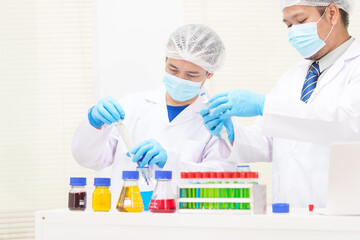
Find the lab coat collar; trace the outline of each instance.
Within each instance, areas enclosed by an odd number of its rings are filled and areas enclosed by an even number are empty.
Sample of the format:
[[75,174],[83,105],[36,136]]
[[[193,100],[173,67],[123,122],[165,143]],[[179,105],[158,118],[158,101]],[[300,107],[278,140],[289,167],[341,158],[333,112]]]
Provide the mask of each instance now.
[[[166,100],[166,91],[165,87],[162,86],[153,91],[149,92],[145,97],[146,100],[154,103],[159,105],[158,109],[158,113],[161,117],[163,121],[168,123],[170,125],[174,125],[189,121],[199,116],[200,112],[200,111],[205,105],[203,102],[203,98],[199,96],[195,101],[186,108],[177,116],[169,123],[168,118]],[[205,88],[202,88],[200,92],[205,92],[207,95],[208,93]]]
[[338,74],[344,67],[347,61],[349,61],[352,59],[360,56],[360,43],[356,38],[355,40],[350,46],[344,54],[329,68],[324,77],[318,84],[308,102],[312,102],[312,101],[316,96],[321,89],[338,75]]

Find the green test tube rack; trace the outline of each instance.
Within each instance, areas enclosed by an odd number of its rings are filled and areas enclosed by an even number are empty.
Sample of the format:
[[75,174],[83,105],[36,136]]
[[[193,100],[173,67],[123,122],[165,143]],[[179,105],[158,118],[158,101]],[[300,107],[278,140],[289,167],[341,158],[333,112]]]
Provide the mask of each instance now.
[[[226,213],[243,214],[266,214],[266,186],[258,184],[238,184],[240,183],[232,184],[231,183],[225,184],[216,184],[218,183],[211,184],[178,184],[178,197],[177,201],[179,213],[207,213],[222,214]],[[213,197],[210,197],[206,194],[202,195],[199,197],[183,197],[184,189],[191,190],[200,189],[200,191],[213,193],[217,192],[221,194],[209,194]],[[181,206],[186,206],[190,203],[192,203],[194,207],[196,204],[202,206],[201,208],[185,208]]]

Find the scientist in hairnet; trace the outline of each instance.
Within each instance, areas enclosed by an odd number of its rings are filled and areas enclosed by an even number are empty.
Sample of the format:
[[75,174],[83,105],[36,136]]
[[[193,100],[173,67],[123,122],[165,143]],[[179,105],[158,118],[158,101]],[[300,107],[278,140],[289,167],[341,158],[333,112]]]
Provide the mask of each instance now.
[[[198,24],[189,24],[179,28],[170,35],[166,48],[165,73],[163,79],[163,87],[148,91],[133,93],[119,99],[108,97],[99,101],[88,112],[86,119],[75,132],[72,144],[72,152],[75,159],[82,166],[96,170],[101,170],[112,165],[112,195],[117,199],[121,189],[121,178],[123,170],[136,170],[136,162],[140,161],[140,166],[149,166],[152,171],[159,169],[175,171],[173,183],[179,178],[179,171],[230,171],[235,169],[235,164],[228,159],[230,152],[226,145],[217,137],[210,134],[203,124],[200,110],[205,106],[199,94],[206,91],[204,87],[205,81],[213,76],[215,71],[219,69],[224,61],[225,47],[219,36],[211,29],[206,26]],[[132,158],[127,157],[127,149],[115,125],[117,121],[123,121],[135,146],[131,150]]]
[[[349,35],[348,29],[349,21],[349,15],[354,5],[353,1],[347,0],[282,0],[283,21],[288,29],[288,39],[290,43],[301,55],[305,59],[288,70],[269,94],[265,95],[241,89],[232,90],[218,94],[211,99],[209,108],[202,109],[201,114],[205,125],[211,133],[218,136],[221,128],[225,126],[228,132],[229,138],[238,154],[238,158],[244,162],[253,162],[258,161],[273,162],[273,202],[286,202],[295,207],[305,207],[309,204],[313,204],[317,207],[326,207],[330,144],[336,141],[360,141],[360,42]],[[233,126],[232,117],[253,117],[259,116],[251,127]]]

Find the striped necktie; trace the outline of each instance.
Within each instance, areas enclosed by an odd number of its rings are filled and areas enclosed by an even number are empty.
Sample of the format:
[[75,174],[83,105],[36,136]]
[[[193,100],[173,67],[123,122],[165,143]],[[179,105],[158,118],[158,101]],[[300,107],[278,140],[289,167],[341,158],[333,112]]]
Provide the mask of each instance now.
[[314,62],[310,67],[308,72],[304,83],[303,86],[301,94],[301,101],[307,103],[313,92],[316,87],[318,79],[321,73],[320,74],[320,69],[318,63]]

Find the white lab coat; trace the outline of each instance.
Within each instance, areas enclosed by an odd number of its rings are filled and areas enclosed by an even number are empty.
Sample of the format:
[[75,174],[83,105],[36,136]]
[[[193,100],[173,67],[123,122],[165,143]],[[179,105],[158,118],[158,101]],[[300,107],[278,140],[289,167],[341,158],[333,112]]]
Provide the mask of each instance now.
[[273,161],[273,202],[287,202],[294,207],[305,207],[312,202],[317,207],[326,207],[330,143],[337,141],[360,141],[360,42],[355,40],[349,48],[327,71],[317,86],[307,104],[300,101],[301,90],[308,70],[312,62],[305,60],[294,66],[285,73],[273,90],[266,98],[264,108],[263,117],[259,117],[251,127],[247,128],[236,126],[234,147],[236,148],[240,162]]
[[[152,138],[159,142],[166,151],[168,158],[163,170],[173,170],[173,189],[175,193],[177,183],[179,180],[181,171],[232,171],[236,168],[236,164],[228,159],[230,153],[224,142],[218,138],[211,135],[204,126],[202,118],[199,113],[201,108],[205,107],[200,97],[185,109],[175,118],[169,123],[165,96],[166,90],[162,87],[155,90],[130,94],[119,100],[119,101],[125,112],[125,118],[124,123],[134,144],[137,144],[145,140]],[[112,197],[112,208],[116,205],[123,184],[122,177],[122,170],[136,170],[137,165],[130,160],[126,155],[127,150],[124,143],[121,138],[117,129],[114,125],[104,125],[100,131],[90,125],[86,117],[84,121],[75,132],[72,144],[72,152],[75,159],[82,166],[96,170],[101,170],[108,166],[112,165],[112,185],[111,189]],[[159,168],[156,165],[151,167],[152,172]]]

